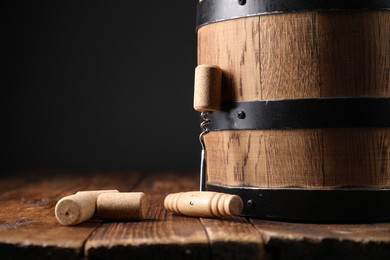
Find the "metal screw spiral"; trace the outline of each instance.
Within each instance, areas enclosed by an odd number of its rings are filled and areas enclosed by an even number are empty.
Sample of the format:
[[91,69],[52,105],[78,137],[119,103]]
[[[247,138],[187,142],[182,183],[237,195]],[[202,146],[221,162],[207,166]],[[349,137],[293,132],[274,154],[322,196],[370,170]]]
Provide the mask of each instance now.
[[207,117],[212,113],[207,111],[201,113],[201,117],[202,121],[200,125],[202,131],[200,135],[199,136],[199,140],[202,148],[201,155],[201,159],[200,178],[200,191],[202,191],[206,190],[206,157],[205,153],[206,153],[205,145],[203,137],[210,131],[207,127],[208,124],[210,124],[210,119]]
[[207,127],[208,124],[210,124],[210,119],[207,117],[212,113],[210,112],[202,112],[200,116],[202,121],[200,125],[202,131],[200,135],[199,136],[199,140],[201,144],[202,148],[202,150],[205,150],[205,146],[203,138],[205,134],[206,134],[210,131]]

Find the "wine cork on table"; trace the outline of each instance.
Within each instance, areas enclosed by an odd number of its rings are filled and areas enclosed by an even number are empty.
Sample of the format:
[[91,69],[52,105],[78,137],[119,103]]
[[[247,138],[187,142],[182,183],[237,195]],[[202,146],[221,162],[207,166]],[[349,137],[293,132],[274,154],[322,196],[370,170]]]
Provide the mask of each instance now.
[[99,219],[106,220],[141,220],[146,218],[147,211],[149,203],[147,198],[143,192],[125,192],[123,193],[108,193],[100,194],[97,200],[97,215]]
[[194,109],[199,112],[212,112],[220,110],[221,100],[221,91],[222,71],[220,67],[212,65],[198,65],[195,70],[194,89]]
[[243,207],[243,202],[241,198],[236,195],[214,192],[209,192],[205,191],[201,192],[197,191],[191,192],[185,192],[170,194],[165,198],[164,203],[164,207],[169,211],[189,216],[198,217],[228,217],[237,216],[242,213]]
[[90,219],[94,216],[96,208],[96,202],[99,195],[103,193],[119,193],[119,190],[95,190],[93,191],[82,191],[75,193],[77,194],[67,196],[60,199],[57,203],[55,207],[55,215],[58,221],[59,222],[64,225],[75,225]]

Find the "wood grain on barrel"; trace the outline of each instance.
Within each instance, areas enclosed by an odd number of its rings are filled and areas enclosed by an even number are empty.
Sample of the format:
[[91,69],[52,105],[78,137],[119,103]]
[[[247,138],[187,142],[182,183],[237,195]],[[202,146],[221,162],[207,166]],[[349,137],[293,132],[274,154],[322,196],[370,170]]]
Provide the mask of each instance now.
[[[223,71],[222,101],[262,100],[292,98],[339,97],[360,97],[365,96],[390,97],[390,11],[356,11],[334,12],[323,12],[291,13],[259,16],[219,22],[203,26],[198,31],[198,63],[218,65]],[[370,128],[362,129],[319,129],[218,131],[209,133],[206,138],[208,182],[236,186],[281,187],[292,186],[311,187],[364,186],[384,187],[389,186],[390,174],[389,164],[390,158],[389,128],[379,129]]]
[[[295,14],[260,16],[260,40],[261,85],[263,100],[291,98],[311,98],[320,96],[320,89],[318,59],[317,25],[316,14],[308,12]],[[313,187],[322,186],[323,182],[321,130],[314,129],[260,131],[265,138],[267,173],[269,182],[267,187],[281,187],[292,186]]]
[[[318,16],[319,32],[319,60],[321,75],[321,96],[326,97],[364,96],[381,97],[390,97],[390,12],[386,11],[371,12],[367,11],[356,11],[354,12],[320,12]],[[385,187],[390,185],[390,128],[385,128],[347,128],[343,129],[323,129],[324,182],[324,186],[358,186]]]
[[390,187],[390,130],[387,128],[377,128],[373,129],[367,128],[347,128],[345,129],[330,129],[323,131],[324,145],[324,157],[326,164],[324,164],[324,172],[325,170],[324,183],[325,186],[359,186],[382,187]]
[[323,184],[323,165],[322,158],[321,135],[321,130],[293,130],[271,131],[264,131],[266,134],[266,147],[267,169],[269,183],[268,187],[321,187]]
[[261,84],[262,98],[265,100],[274,99],[297,98],[311,98],[320,96],[320,79],[319,75],[317,26],[316,13],[303,13],[279,15],[260,16],[260,34],[260,48]]
[[319,33],[318,37],[319,59],[321,83],[321,96],[328,97],[363,96],[383,97],[390,96],[390,11],[346,11],[344,12],[320,12],[318,15],[318,23]]
[[[208,182],[223,184],[227,182],[231,185],[251,185],[256,184],[262,186],[268,186],[268,177],[267,173],[265,141],[261,131],[244,131],[240,132],[236,131],[222,131],[220,132],[211,132],[205,135],[205,142],[211,145],[207,145],[208,170]],[[257,174],[244,174],[249,171],[255,171]]]
[[198,64],[205,64],[218,65],[223,70],[222,81],[222,100],[254,100],[261,99],[260,76],[259,47],[259,17],[251,17],[246,19],[232,20],[221,23],[217,23],[210,26],[203,26],[198,31],[198,50],[199,56]]

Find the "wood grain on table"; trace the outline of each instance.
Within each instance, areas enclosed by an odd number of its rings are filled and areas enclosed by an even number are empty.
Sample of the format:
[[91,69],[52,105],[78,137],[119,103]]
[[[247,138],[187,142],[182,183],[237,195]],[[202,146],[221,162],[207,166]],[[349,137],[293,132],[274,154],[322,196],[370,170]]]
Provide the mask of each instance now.
[[[197,190],[198,184],[198,174],[193,172],[152,172],[148,173],[134,172],[72,172],[47,170],[40,172],[20,174],[16,177],[8,177],[0,180],[0,259],[390,259],[390,223],[347,224],[315,224],[293,223],[255,219],[248,219],[243,217],[227,218],[201,218],[187,217],[167,212],[163,206],[163,200],[168,193]],[[74,226],[63,226],[56,221],[54,214],[54,206],[61,197],[83,190],[96,190],[99,189],[116,189],[122,192],[141,191],[146,193],[151,203],[145,220],[125,222],[104,222],[93,220]]]

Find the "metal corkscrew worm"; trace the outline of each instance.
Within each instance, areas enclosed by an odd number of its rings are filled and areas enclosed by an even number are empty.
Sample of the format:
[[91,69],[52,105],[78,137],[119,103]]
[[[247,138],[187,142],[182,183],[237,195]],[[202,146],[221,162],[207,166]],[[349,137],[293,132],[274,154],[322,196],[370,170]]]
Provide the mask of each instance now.
[[200,125],[202,131],[200,135],[199,134],[199,139],[201,146],[201,153],[200,174],[200,191],[202,191],[206,190],[206,149],[204,139],[203,139],[206,134],[210,131],[207,127],[208,124],[210,124],[210,120],[207,116],[211,114],[211,112],[202,112],[200,116],[202,121]]

